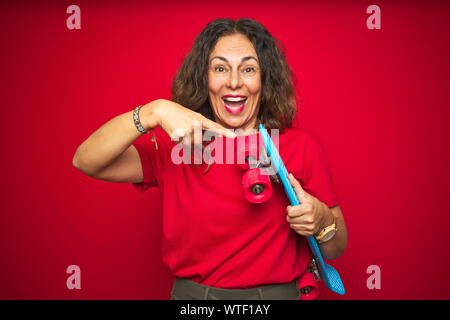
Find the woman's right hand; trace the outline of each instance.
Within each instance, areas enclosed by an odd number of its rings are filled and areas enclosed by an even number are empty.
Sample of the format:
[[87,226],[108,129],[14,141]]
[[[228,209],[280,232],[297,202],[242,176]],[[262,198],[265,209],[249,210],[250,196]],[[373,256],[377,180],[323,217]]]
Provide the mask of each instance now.
[[193,135],[195,130],[208,130],[230,138],[236,138],[236,133],[205,117],[201,114],[169,100],[162,99],[158,99],[143,106],[141,109],[140,119],[143,126],[148,130],[153,128],[159,126],[168,134],[173,141],[180,142],[188,135],[191,137],[191,143],[196,144],[201,144],[203,141],[195,141],[201,138],[197,135]]

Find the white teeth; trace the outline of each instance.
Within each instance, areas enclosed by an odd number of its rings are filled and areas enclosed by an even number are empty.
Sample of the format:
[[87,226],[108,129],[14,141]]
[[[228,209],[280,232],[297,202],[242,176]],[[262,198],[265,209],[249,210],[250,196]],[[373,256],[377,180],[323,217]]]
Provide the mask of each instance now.
[[222,98],[226,101],[232,102],[236,102],[245,101],[246,99],[247,98],[235,97],[237,98],[231,97],[225,97],[227,98]]

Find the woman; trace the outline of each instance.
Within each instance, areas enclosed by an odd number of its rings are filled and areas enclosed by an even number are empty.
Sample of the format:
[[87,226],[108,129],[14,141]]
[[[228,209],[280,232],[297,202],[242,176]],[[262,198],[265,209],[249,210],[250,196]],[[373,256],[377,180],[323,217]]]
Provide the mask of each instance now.
[[[153,186],[160,187],[163,204],[163,260],[176,276],[171,299],[299,299],[301,295],[297,281],[305,272],[311,258],[305,236],[321,236],[320,250],[326,259],[336,259],[344,253],[347,240],[345,224],[323,150],[317,139],[299,129],[290,128],[296,109],[291,71],[276,41],[260,23],[250,19],[217,19],[208,24],[198,37],[179,70],[173,83],[171,101],[160,99],[118,116],[103,125],[78,147],[73,160],[74,166],[91,177],[112,182],[129,182],[142,192]],[[225,146],[236,137],[235,132],[248,137],[255,135],[260,122],[268,129],[279,129],[279,152],[291,174],[290,179],[302,205],[290,206],[281,185],[274,185],[272,197],[267,201],[259,204],[249,203],[244,197],[241,186],[242,172],[235,163],[215,163],[207,168],[174,161],[174,149],[183,138],[185,147],[192,143],[198,148],[202,146],[202,137],[194,132],[208,130],[224,136]]]

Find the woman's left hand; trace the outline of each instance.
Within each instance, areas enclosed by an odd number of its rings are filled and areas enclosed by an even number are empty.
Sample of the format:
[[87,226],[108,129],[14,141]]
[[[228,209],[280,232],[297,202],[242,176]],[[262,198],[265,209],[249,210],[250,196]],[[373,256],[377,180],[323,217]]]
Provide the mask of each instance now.
[[333,216],[330,209],[322,202],[313,196],[304,191],[302,187],[292,174],[289,174],[289,180],[293,187],[296,193],[300,203],[300,205],[294,206],[289,205],[287,208],[287,215],[286,219],[292,229],[299,234],[307,237],[315,235],[320,230],[324,227],[332,224]]

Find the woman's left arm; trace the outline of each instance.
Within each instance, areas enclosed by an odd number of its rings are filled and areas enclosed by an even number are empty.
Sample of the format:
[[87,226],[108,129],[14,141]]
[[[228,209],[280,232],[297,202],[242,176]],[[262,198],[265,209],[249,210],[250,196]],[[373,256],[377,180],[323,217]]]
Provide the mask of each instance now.
[[313,236],[326,227],[332,225],[336,218],[337,233],[331,239],[326,242],[319,244],[320,252],[326,260],[337,259],[344,253],[347,243],[347,232],[343,215],[339,206],[335,206],[330,208],[318,199],[304,191],[299,182],[290,174],[289,179],[294,189],[301,204],[296,206],[288,206],[286,219],[292,229],[297,233],[303,236]]
[[333,215],[336,219],[337,231],[333,238],[326,242],[319,244],[320,251],[326,260],[330,260],[339,258],[344,252],[346,248],[347,242],[347,231],[342,213],[342,212],[339,206],[336,206],[329,208],[324,204],[324,206],[330,213],[326,215],[331,216],[331,222],[330,220],[326,223],[319,230],[331,225],[333,222]]

